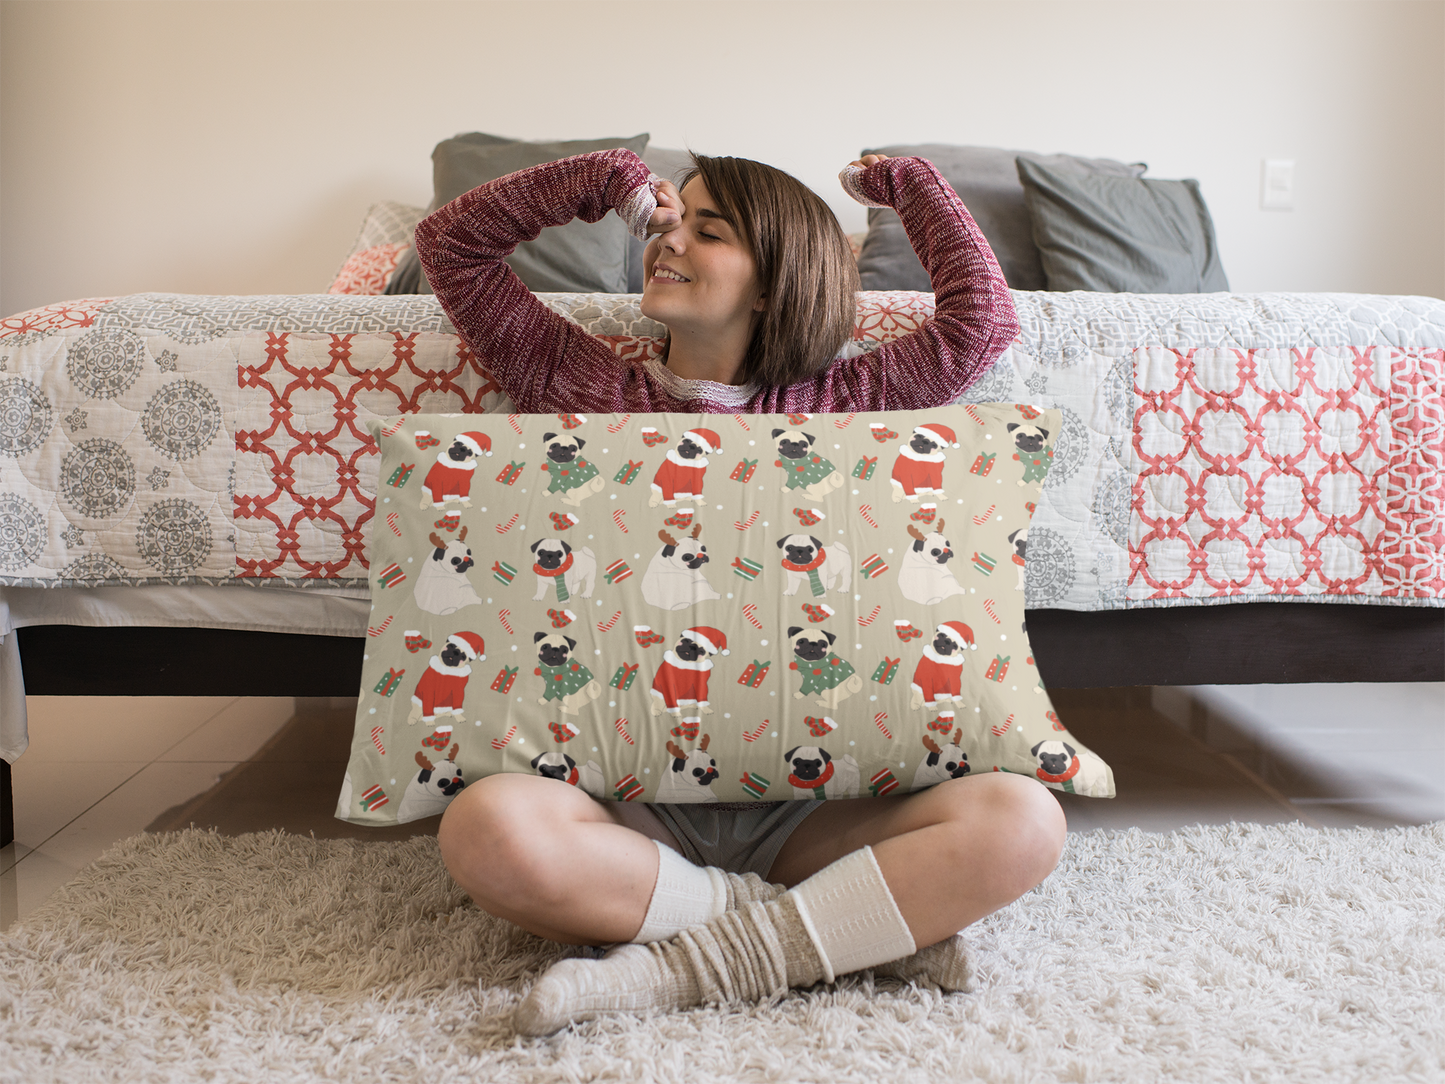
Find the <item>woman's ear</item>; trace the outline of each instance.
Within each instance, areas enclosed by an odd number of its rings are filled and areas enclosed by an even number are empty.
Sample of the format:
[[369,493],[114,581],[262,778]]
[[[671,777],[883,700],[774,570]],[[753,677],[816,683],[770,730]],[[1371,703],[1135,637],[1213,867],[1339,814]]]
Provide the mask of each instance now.
[[754,312],[762,312],[767,311],[768,305],[768,298],[766,294],[760,294],[754,302],[752,307]]

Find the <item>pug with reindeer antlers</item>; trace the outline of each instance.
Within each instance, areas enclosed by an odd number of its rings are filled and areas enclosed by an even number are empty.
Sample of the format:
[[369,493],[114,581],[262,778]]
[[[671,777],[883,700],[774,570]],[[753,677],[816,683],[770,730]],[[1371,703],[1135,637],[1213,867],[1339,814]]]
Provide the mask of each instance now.
[[706,578],[705,568],[710,559],[705,546],[698,541],[702,528],[701,523],[695,523],[690,534],[680,541],[665,529],[659,530],[658,535],[663,544],[653,556],[641,581],[641,592],[645,603],[664,610],[677,610],[722,597]]

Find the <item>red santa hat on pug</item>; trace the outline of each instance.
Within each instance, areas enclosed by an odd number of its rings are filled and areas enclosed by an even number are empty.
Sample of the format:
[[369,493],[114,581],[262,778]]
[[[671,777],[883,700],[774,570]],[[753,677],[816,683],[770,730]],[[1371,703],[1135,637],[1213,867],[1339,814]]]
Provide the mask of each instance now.
[[949,427],[938,423],[929,423],[914,427],[914,432],[925,436],[942,447],[959,447],[955,432]]
[[701,446],[706,454],[720,454],[720,438],[715,431],[705,428],[693,428],[683,433],[683,439],[690,438]]
[[485,661],[483,637],[473,632],[463,631],[452,634],[448,639],[446,643],[456,646],[469,661]]
[[682,636],[692,640],[700,645],[711,655],[721,654],[725,656],[729,654],[725,634],[716,628],[705,626],[697,626],[683,631]]
[[476,455],[492,456],[490,437],[478,431],[469,431],[456,436],[456,441],[460,442]]

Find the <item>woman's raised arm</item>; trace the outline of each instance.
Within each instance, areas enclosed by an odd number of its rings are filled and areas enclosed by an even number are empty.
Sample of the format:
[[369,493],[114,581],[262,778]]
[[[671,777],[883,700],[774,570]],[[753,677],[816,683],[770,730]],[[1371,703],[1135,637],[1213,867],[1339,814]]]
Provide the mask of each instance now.
[[1005,278],[986,240],[956,193],[932,164],[922,158],[870,156],[847,167],[839,177],[844,187],[859,203],[896,209],[935,290],[935,315],[921,329],[851,360],[836,363],[814,380],[779,390],[777,410],[924,409],[952,401],[981,376],[1016,337],[1019,325]]
[[658,204],[654,179],[641,159],[631,151],[621,148],[576,156],[518,171],[473,189],[423,219],[415,230],[418,257],[439,301],[459,333],[523,412],[545,411],[576,402],[574,409],[607,409],[609,404],[597,401],[599,366],[616,371],[619,363],[608,346],[545,307],[504,262],[520,243],[537,238],[542,229],[579,218],[594,223],[615,208],[631,233],[640,237],[665,225],[665,217],[676,212]]

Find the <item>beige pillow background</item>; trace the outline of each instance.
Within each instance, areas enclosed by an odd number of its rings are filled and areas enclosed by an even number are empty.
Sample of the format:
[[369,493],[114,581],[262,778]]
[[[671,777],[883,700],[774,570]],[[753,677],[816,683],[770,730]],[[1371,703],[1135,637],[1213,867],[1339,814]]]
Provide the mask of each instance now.
[[1059,412],[1012,404],[980,404],[919,411],[805,415],[411,415],[380,425],[379,475],[372,541],[373,607],[353,747],[336,816],[357,823],[394,824],[437,814],[467,784],[497,771],[552,775],[604,800],[680,802],[839,798],[908,793],[960,772],[1013,771],[1078,794],[1113,796],[1111,769],[1066,731],[1043,688],[1024,627],[1026,532],[1060,424]]

